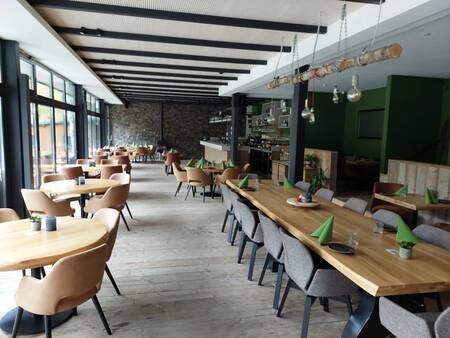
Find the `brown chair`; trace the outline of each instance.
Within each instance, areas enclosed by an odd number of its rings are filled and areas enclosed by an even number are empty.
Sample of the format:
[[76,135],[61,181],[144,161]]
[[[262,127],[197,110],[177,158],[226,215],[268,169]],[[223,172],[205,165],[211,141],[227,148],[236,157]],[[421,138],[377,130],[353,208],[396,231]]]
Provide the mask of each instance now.
[[128,173],[130,173],[131,169],[131,164],[130,159],[128,155],[116,155],[110,158],[113,159],[118,160],[118,164],[124,164],[126,165],[125,170]]
[[92,158],[92,160],[94,160],[96,164],[97,165],[101,164],[101,160],[108,159],[108,155],[93,155]]
[[224,170],[222,174],[219,174],[215,176],[215,183],[213,189],[214,192],[217,187],[217,186],[221,187],[221,184],[225,184],[227,179],[237,179],[240,173],[242,172],[240,168],[228,168]]
[[[129,191],[131,182],[131,178],[129,174],[125,173],[115,173],[111,175],[109,179],[118,181],[121,185],[128,185],[128,193],[129,195]],[[131,219],[133,219],[133,217],[132,215],[129,207],[127,201],[125,202],[125,206]]]
[[70,207],[70,202],[66,200],[60,200],[54,201],[47,196],[46,194],[39,190],[21,189],[22,196],[30,215],[36,215],[59,216],[73,216],[75,210]]
[[119,211],[123,221],[128,231],[130,230],[122,211],[125,206],[126,202],[128,198],[129,189],[129,185],[125,184],[111,187],[107,190],[103,196],[94,197],[88,200],[84,209],[85,213],[94,214],[99,210],[105,208],[111,208],[115,209]]
[[148,157],[151,159],[153,159],[157,149],[158,148],[154,145],[150,145],[149,148],[149,152]]
[[134,160],[137,161],[139,157],[139,159],[143,162],[148,154],[147,147],[144,147],[140,146],[142,147],[137,147],[134,153]]
[[126,151],[116,151],[114,152],[114,156],[129,156],[129,155],[128,151],[124,150]]
[[81,176],[84,176],[84,173],[81,166],[64,166],[60,168],[60,172],[65,178],[66,179],[76,179]]
[[246,163],[242,168],[242,173],[247,174],[248,172],[249,174],[251,170],[251,166],[250,163]]
[[123,166],[121,165],[107,165],[101,167],[101,171],[100,178],[103,179],[110,179],[111,175],[115,174],[116,173],[122,173],[123,171]]
[[[95,213],[92,219],[97,221],[105,225],[108,233],[108,241],[107,239],[108,250],[106,258],[106,263],[110,260],[117,236],[119,220],[119,213],[116,209],[106,208],[105,209],[101,209]],[[105,271],[118,295],[121,295],[120,291],[117,285],[107,264],[105,266]]]
[[19,220],[20,218],[15,211],[15,210],[8,208],[0,208],[0,223],[12,221]]
[[[372,214],[381,209],[388,210],[396,213],[409,223],[412,218],[412,214],[410,210],[406,208],[388,203],[378,199],[372,197],[372,201],[370,210]],[[376,182],[373,188],[373,194],[378,193],[392,194],[399,190],[404,185],[396,183],[392,183]]]
[[[89,165],[92,161],[96,162],[92,159],[77,159],[76,162],[76,164],[81,165]],[[100,176],[98,172],[93,172],[95,173],[87,173],[87,177],[90,178],[99,178]]]
[[181,169],[180,164],[175,162],[173,163],[172,164],[172,170],[178,183],[178,186],[174,195],[176,197],[181,187],[183,182],[187,182],[187,174],[186,170]]
[[108,251],[108,245],[104,244],[93,249],[77,254],[60,259],[53,267],[46,277],[40,280],[30,276],[23,277],[15,294],[15,298],[18,308],[12,334],[13,338],[17,336],[24,309],[25,310],[34,314],[44,316],[44,320],[46,336],[51,338],[52,316],[60,312],[71,310],[84,303],[91,298],[107,332],[110,336],[111,331],[96,295],[100,289],[105,268]]
[[172,167],[172,163],[176,163],[180,164],[180,154],[178,153],[172,153],[168,152],[166,155],[165,163],[165,171],[166,175],[171,174],[173,174],[173,172],[171,172]]
[[[65,180],[66,178],[61,174],[47,174],[42,177],[42,184],[43,184],[56,181]],[[76,194],[72,194],[70,195],[64,195],[64,196],[53,199],[53,201],[57,201],[66,200],[70,202],[74,201],[78,201],[80,197],[81,196]]]
[[[188,196],[191,189],[192,189],[194,198],[195,196],[196,188],[198,187],[202,187],[203,189],[203,202],[205,202],[206,189],[206,186],[212,186],[212,181],[210,176],[205,173],[202,169],[198,168],[196,168],[186,167],[188,185],[189,183],[187,193],[185,199],[186,200]],[[211,190],[211,194],[212,196],[212,192]]]
[[102,159],[101,161],[101,165],[106,164],[115,165],[119,164],[119,161],[116,159]]
[[88,165],[91,160],[89,159],[77,159],[76,162],[76,164],[81,165]]

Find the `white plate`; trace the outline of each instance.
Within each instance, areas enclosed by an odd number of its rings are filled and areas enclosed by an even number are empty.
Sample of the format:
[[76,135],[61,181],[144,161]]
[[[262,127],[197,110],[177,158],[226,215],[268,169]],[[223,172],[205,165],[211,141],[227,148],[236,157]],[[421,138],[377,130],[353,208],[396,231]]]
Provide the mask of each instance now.
[[299,202],[298,202],[296,198],[288,198],[287,201],[287,203],[291,205],[296,207],[311,208],[317,207],[319,204],[320,203],[314,202],[307,203]]

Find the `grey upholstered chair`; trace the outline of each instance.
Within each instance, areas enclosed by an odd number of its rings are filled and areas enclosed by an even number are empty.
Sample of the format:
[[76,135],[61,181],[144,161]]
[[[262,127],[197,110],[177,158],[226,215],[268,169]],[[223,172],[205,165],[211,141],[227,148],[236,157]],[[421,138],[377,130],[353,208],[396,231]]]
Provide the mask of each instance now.
[[299,182],[295,183],[295,186],[305,192],[308,192],[311,186],[311,184],[307,182],[303,181],[297,181]]
[[381,324],[398,338],[442,338],[450,336],[450,308],[449,308],[441,314],[429,312],[417,313],[412,313],[405,309],[388,298],[381,297],[379,303],[379,312]]
[[364,215],[365,211],[367,210],[368,204],[367,202],[361,199],[352,197],[353,198],[349,198],[344,204],[343,207],[349,209],[358,213]]
[[254,265],[255,263],[257,250],[263,246],[263,236],[262,232],[255,215],[247,205],[237,200],[234,206],[234,214],[237,221],[241,227],[241,239],[239,248],[238,253],[238,257],[237,261],[239,265],[242,259],[243,253],[245,249],[246,243],[249,241],[253,243],[252,251],[250,260],[247,279],[251,282],[253,275]]
[[228,230],[228,241],[233,247],[235,239],[235,238],[239,229],[239,225],[236,219],[234,211],[236,210],[236,202],[239,200],[239,196],[234,191],[230,190],[229,189],[229,193],[232,205],[233,213],[233,219],[231,223],[230,221],[230,226]]
[[378,210],[372,214],[372,218],[383,224],[387,227],[391,229],[396,230],[397,228],[397,223],[399,219],[402,217],[398,214],[392,211],[383,209]]
[[309,250],[303,243],[287,234],[281,227],[280,232],[284,249],[284,259],[286,272],[289,277],[289,279],[276,315],[280,316],[289,291],[291,287],[297,287],[305,292],[306,296],[301,334],[300,338],[307,338],[311,307],[317,298],[341,297],[346,300],[349,316],[353,313],[351,305],[350,295],[357,292],[357,286],[335,269],[325,269],[317,267]]
[[280,233],[279,234],[278,225],[260,211],[259,210],[258,214],[263,235],[264,243],[267,253],[263,268],[259,280],[258,285],[262,285],[263,280],[269,263],[272,262],[277,264],[277,278],[273,303],[273,308],[278,309],[281,288],[284,269],[284,263],[283,246]]
[[328,201],[332,201],[332,200],[334,196],[334,191],[333,191],[329,189],[324,188],[320,188],[315,192],[315,196],[316,196],[320,198]]
[[450,233],[445,230],[441,229],[437,227],[425,224],[423,224],[416,227],[413,231],[415,235],[425,242],[438,246],[445,249],[450,250]]
[[221,185],[221,191],[224,202],[226,209],[226,211],[223,223],[221,230],[221,232],[224,232],[226,225],[227,221],[230,222],[231,226],[230,226],[231,228],[234,221],[234,217],[232,199],[230,189],[225,185]]

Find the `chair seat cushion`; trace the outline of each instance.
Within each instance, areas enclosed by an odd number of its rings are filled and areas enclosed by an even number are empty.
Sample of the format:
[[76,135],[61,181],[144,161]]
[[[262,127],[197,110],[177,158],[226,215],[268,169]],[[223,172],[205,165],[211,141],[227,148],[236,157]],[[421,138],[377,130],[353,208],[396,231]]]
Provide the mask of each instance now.
[[386,204],[382,205],[378,205],[371,208],[371,213],[375,213],[377,211],[381,209],[388,210],[396,213],[402,217],[403,219],[407,221],[410,216],[412,211],[409,210],[405,208],[398,206],[389,204]]

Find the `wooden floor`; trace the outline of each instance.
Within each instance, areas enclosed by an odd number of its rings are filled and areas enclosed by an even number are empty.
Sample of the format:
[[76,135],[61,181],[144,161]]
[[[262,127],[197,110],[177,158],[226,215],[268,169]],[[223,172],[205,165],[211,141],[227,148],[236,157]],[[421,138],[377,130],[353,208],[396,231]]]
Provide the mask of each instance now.
[[[200,197],[184,199],[185,188],[182,188],[182,196],[173,197],[176,185],[174,176],[164,176],[162,164],[135,164],[132,174],[131,193],[129,203],[135,219],[130,221],[131,232],[127,232],[122,223],[112,258],[108,264],[123,294],[117,297],[106,275],[99,298],[113,332],[113,337],[172,337],[176,338],[219,337],[297,337],[303,312],[303,295],[298,291],[292,290],[286,304],[283,318],[277,318],[272,309],[274,274],[268,272],[264,286],[259,287],[255,281],[249,282],[246,277],[250,249],[245,254],[242,265],[236,263],[237,248],[226,244],[226,235],[219,231],[224,214],[224,206],[219,199],[208,199],[204,205]],[[89,302],[79,308],[79,315],[54,330],[54,337],[107,337],[93,304]],[[319,305],[315,303],[311,316],[309,337],[339,337],[347,318],[346,308],[343,304],[330,301],[330,313],[325,313]],[[22,274],[18,272],[0,273],[0,315],[14,305],[14,292]],[[266,251],[261,248],[255,268],[255,280],[259,276]],[[8,336],[0,332],[0,337]]]

